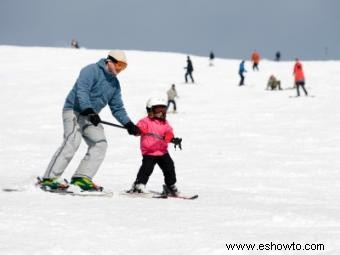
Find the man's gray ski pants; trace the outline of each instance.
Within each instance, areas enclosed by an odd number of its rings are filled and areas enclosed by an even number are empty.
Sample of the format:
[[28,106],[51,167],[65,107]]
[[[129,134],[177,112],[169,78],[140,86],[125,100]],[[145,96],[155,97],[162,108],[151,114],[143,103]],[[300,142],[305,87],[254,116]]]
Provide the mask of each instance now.
[[88,120],[87,116],[80,115],[72,110],[64,109],[62,114],[64,131],[64,138],[63,142],[54,155],[51,160],[44,175],[44,178],[51,178],[60,177],[72,159],[75,153],[79,148],[82,138],[84,139],[88,146],[87,152],[81,161],[73,176],[74,177],[87,177],[91,179],[94,177],[104,159],[107,147],[107,143],[103,127],[101,124],[95,126]]

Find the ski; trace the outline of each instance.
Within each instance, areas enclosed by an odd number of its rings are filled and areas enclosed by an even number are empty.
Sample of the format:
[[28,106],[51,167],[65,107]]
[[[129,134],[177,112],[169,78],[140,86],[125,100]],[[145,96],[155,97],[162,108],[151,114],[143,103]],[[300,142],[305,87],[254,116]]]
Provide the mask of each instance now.
[[310,95],[306,96],[289,96],[289,98],[295,98],[308,97],[313,98],[316,96],[314,95]]
[[143,198],[162,199],[175,198],[179,199],[188,200],[193,200],[198,198],[198,196],[197,194],[193,195],[185,195],[179,194],[177,195],[165,194],[161,192],[152,191],[145,193],[131,193],[124,191],[125,192],[121,192],[120,195],[135,198]]
[[155,198],[155,195],[153,193],[149,192],[140,193],[134,192],[130,192],[129,190],[125,190],[120,193],[119,194],[123,196],[134,198]]
[[56,189],[51,189],[47,187],[45,187],[41,185],[41,181],[42,181],[40,177],[37,177],[38,181],[35,185],[41,189],[42,191],[64,195],[79,196],[88,197],[92,196],[93,197],[112,197],[114,192],[101,188],[101,190],[88,190],[90,191],[84,190],[80,190],[82,189],[77,186],[72,184],[69,184],[67,180],[65,178],[65,182],[66,186],[64,188]]
[[46,187],[40,186],[39,183],[35,185],[40,188],[41,191],[52,193],[63,195],[79,196],[88,197],[92,196],[93,197],[111,197],[113,196],[113,192],[108,190],[102,189],[104,190],[92,190],[90,191],[82,190],[77,186],[70,184],[67,188],[61,189],[51,189]]
[[22,188],[21,188],[2,188],[2,191],[5,192],[22,192],[26,190]]
[[172,198],[177,199],[190,200],[194,200],[198,198],[199,197],[198,194],[191,195],[179,194],[175,195],[169,194],[165,195],[161,193],[159,193],[154,195],[154,198]]
[[63,195],[79,196],[86,197],[112,197],[114,193],[111,191],[105,191],[107,190],[99,191],[81,191],[77,192],[70,190],[61,190],[57,189],[53,190],[49,190],[41,188],[42,191],[47,192]]
[[172,198],[179,199],[190,200],[194,200],[198,198],[199,197],[198,194],[191,195],[181,194],[182,193],[175,194],[167,193],[156,191],[150,191],[150,193],[154,194],[154,198]]
[[168,195],[169,198],[174,198],[188,200],[194,200],[198,198],[199,197],[198,194],[190,195],[185,195],[179,194],[174,196],[172,195]]
[[179,193],[173,194],[166,191],[166,188],[164,184],[163,187],[163,191],[161,192],[159,191],[149,190],[146,192],[140,193],[136,192],[132,192],[132,190],[126,190],[120,193],[121,195],[136,198],[148,198],[161,199],[174,198],[188,200],[193,200],[198,198],[198,196],[197,194],[193,195],[188,195]]
[[[93,197],[112,197],[114,193],[112,192],[114,191],[107,190],[105,189],[101,191],[83,191],[78,187],[74,187],[74,185],[69,185],[69,187],[65,189],[49,189],[45,187],[42,187],[39,182],[35,184],[35,188],[34,190],[38,189],[44,192],[53,193],[63,195],[79,196],[88,197],[92,196]],[[32,190],[32,189],[25,187],[27,188],[21,187],[7,187],[5,188],[1,188],[2,192],[23,192]]]

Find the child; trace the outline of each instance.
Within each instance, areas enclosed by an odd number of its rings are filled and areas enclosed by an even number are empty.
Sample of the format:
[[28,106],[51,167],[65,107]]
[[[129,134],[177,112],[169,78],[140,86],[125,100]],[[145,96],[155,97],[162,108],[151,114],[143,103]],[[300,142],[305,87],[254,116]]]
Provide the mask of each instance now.
[[150,98],[147,103],[146,108],[148,116],[140,120],[137,125],[140,130],[140,146],[143,158],[141,167],[140,168],[135,181],[129,193],[146,193],[145,186],[153,171],[155,165],[158,164],[162,171],[164,176],[165,188],[165,192],[175,195],[179,193],[176,186],[176,176],[174,163],[168,152],[168,143],[174,143],[176,148],[177,144],[181,148],[181,138],[175,138],[173,132],[172,128],[166,119],[167,101],[162,98]]

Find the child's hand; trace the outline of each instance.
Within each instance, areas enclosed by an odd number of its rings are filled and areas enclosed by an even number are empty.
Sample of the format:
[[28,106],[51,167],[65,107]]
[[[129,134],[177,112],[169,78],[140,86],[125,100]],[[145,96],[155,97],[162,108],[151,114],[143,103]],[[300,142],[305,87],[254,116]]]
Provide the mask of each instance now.
[[181,141],[182,143],[182,138],[175,137],[169,142],[174,143],[175,150],[178,145],[181,151],[182,150]]

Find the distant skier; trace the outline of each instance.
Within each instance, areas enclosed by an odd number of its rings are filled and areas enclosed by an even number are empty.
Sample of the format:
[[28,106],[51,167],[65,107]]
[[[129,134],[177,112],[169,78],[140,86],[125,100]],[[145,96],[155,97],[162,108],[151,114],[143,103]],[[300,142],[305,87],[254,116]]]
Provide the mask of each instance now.
[[213,52],[211,51],[209,55],[209,66],[214,66],[214,60],[215,56]]
[[127,67],[127,60],[124,52],[120,50],[111,50],[106,59],[101,59],[96,63],[88,65],[81,70],[78,78],[68,95],[65,101],[62,115],[64,131],[64,139],[62,144],[52,158],[46,170],[40,185],[45,188],[52,189],[65,189],[69,186],[59,179],[74,156],[80,145],[83,138],[88,146],[87,152],[73,175],[71,179],[71,184],[78,186],[81,190],[102,190],[102,187],[95,184],[92,180],[104,159],[107,148],[107,143],[106,138],[99,114],[99,113],[107,104],[110,107],[112,114],[121,124],[125,126],[130,135],[137,135],[139,131],[138,127],[134,125],[126,113],[121,96],[120,84],[117,75]]
[[167,99],[168,97],[167,104],[167,109],[168,111],[171,103],[173,106],[173,112],[176,113],[177,109],[175,98],[178,97],[177,91],[175,87],[175,84],[172,84],[170,89],[167,92]]
[[139,121],[137,125],[140,131],[140,147],[143,158],[142,163],[137,175],[136,179],[128,193],[145,193],[146,191],[145,187],[153,171],[156,164],[160,167],[163,173],[166,190],[165,191],[174,195],[178,194],[178,190],[176,186],[176,176],[174,163],[168,151],[168,143],[174,143],[176,149],[178,145],[181,150],[181,145],[182,139],[180,138],[174,137],[173,129],[166,119],[167,104],[165,99],[156,97],[148,99],[146,106],[147,113],[148,115]]
[[77,40],[73,39],[72,38],[71,45],[72,47],[78,49],[79,48],[79,44]]
[[239,72],[238,72],[240,76],[241,80],[240,78],[239,86],[243,86],[244,85],[244,81],[245,77],[244,78],[244,73],[247,72],[245,68],[245,62],[246,61],[242,60],[239,66]]
[[186,71],[185,76],[185,83],[189,82],[188,81],[187,77],[189,76],[191,79],[192,83],[194,83],[194,80],[192,74],[194,70],[192,62],[189,56],[187,56],[187,66],[185,67]]
[[251,61],[253,62],[253,66],[252,67],[255,72],[255,70],[259,71],[259,67],[257,66],[259,66],[260,58],[260,54],[255,50],[251,55]]
[[279,62],[281,58],[281,54],[280,51],[277,51],[275,55],[275,61]]
[[281,81],[277,79],[274,75],[271,75],[269,78],[269,79],[267,83],[267,88],[265,89],[269,90],[267,89],[276,90],[274,89],[282,90],[281,85]]
[[299,87],[301,87],[303,90],[306,96],[308,96],[308,93],[305,87],[305,78],[303,70],[302,65],[297,57],[294,67],[293,72],[295,84],[297,91],[297,97],[301,96],[300,95]]

